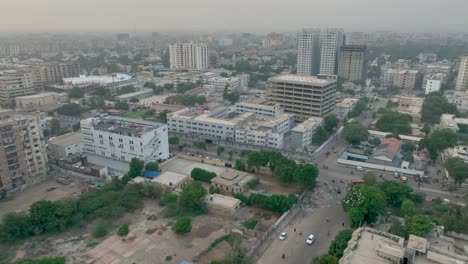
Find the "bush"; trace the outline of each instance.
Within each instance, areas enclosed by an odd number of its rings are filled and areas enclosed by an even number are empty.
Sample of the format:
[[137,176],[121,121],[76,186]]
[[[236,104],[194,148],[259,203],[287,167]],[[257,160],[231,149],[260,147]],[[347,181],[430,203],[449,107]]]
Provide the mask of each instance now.
[[219,193],[220,193],[220,189],[216,187],[212,186],[210,186],[209,191],[210,194]]
[[92,233],[93,237],[98,238],[106,236],[108,233],[108,228],[110,225],[111,224],[107,221],[99,221]]
[[248,188],[252,189],[256,187],[260,182],[260,180],[256,178],[254,179],[253,179],[248,182],[246,183],[248,184],[246,184]]
[[152,171],[157,171],[159,170],[159,166],[157,162],[150,162],[148,163],[147,163],[145,168],[147,169],[145,170]]
[[161,200],[160,203],[162,205],[175,204],[177,201],[179,196],[177,194],[171,193],[167,193],[163,195]]
[[191,218],[189,217],[182,217],[178,219],[172,227],[172,230],[177,234],[184,234],[190,232],[191,232],[192,227],[191,222]]
[[247,229],[254,229],[258,223],[258,220],[254,219],[248,219],[244,221],[243,224]]
[[165,259],[165,261],[171,261],[172,260],[172,256],[166,256]]
[[179,138],[177,137],[170,137],[169,140],[169,144],[176,145],[174,144],[179,144]]
[[123,224],[125,225],[120,226],[117,232],[117,235],[122,236],[127,236],[129,232],[129,226],[127,224]]
[[18,260],[11,264],[64,264],[65,262],[65,258],[63,257],[43,257],[45,258],[35,259],[22,259]]
[[212,178],[216,177],[216,173],[207,171],[203,169],[199,168],[194,168],[191,172],[191,177],[195,180],[206,182],[210,183]]
[[329,249],[328,254],[334,256],[338,259],[340,259],[343,255],[344,250],[347,248],[348,243],[352,236],[353,230],[349,229],[345,229],[345,230],[340,231],[333,241],[332,242]]

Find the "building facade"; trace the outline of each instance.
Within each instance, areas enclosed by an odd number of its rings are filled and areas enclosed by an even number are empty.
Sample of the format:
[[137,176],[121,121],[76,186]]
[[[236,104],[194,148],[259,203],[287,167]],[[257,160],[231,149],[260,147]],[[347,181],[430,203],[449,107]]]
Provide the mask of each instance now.
[[421,81],[420,76],[421,78],[419,71],[415,70],[403,70],[398,72],[395,76],[393,81],[393,85],[401,88],[407,90],[412,90],[419,86],[417,84],[419,79],[420,82]]
[[83,144],[81,138],[81,134],[76,132],[71,132],[66,134],[55,137],[49,139],[48,144],[48,149],[50,154],[54,157],[59,159],[77,155],[81,155],[83,152]]
[[427,80],[426,83],[425,90],[425,94],[430,94],[428,93],[436,92],[440,91],[442,82],[441,80]]
[[319,61],[320,44],[319,40],[320,34],[320,29],[310,28],[308,29],[303,29],[298,35],[298,46],[297,69],[297,74],[303,76],[309,76],[314,75],[318,73]]
[[345,98],[340,102],[336,104],[335,113],[338,119],[343,120],[348,118],[348,114],[354,110],[357,104],[358,100],[359,99],[351,98]]
[[18,115],[13,112],[6,115],[1,115],[0,126],[0,190],[9,191],[7,190],[17,189],[26,184],[41,180],[46,174],[47,156],[45,150],[42,131],[40,127],[38,117],[33,115]]
[[256,115],[268,117],[276,117],[284,113],[284,109],[278,104],[271,105],[259,104],[252,102],[239,102],[235,104],[236,109],[236,113],[241,114],[241,113],[250,112],[255,113]]
[[345,38],[344,37],[344,30],[340,28],[330,28],[322,32],[321,36],[320,59],[320,69],[319,73],[325,75],[335,75],[337,71],[337,64],[339,56],[341,46],[344,45]]
[[457,79],[455,89],[458,90],[468,90],[468,55],[466,55],[460,57],[460,62]]
[[23,96],[15,98],[16,106],[17,109],[26,110],[32,110],[37,109],[43,106],[50,106],[57,105],[63,103],[67,103],[69,98],[67,93],[62,93],[49,92],[45,93],[37,94],[27,96]]
[[312,138],[315,131],[318,127],[322,125],[323,119],[319,117],[311,117],[306,120],[292,129],[291,132],[290,142],[288,142],[289,146],[294,149],[302,149],[312,144]]
[[13,101],[17,97],[23,96],[32,95],[36,93],[35,86],[34,77],[32,73],[28,71],[16,71],[12,71],[6,72],[0,76],[0,104],[7,105]]
[[84,146],[83,147],[84,152],[108,158],[119,160],[126,162],[130,162],[132,158],[138,158],[146,162],[167,159],[169,156],[168,133],[167,125],[148,121],[110,116],[96,118],[92,117],[81,120],[81,134]]
[[284,108],[286,113],[295,114],[298,121],[303,121],[312,116],[319,117],[323,117],[331,113],[334,113],[335,105],[336,83],[336,76],[326,76],[322,75],[314,76],[283,75],[281,76],[271,77],[268,81],[268,88],[267,97],[270,103],[275,104],[279,104]]
[[170,60],[170,69],[204,69],[208,68],[209,64],[209,55],[208,48],[205,44],[191,43],[177,43],[169,46]]
[[366,46],[362,45],[345,45],[340,47],[340,54],[338,66],[338,76],[346,79],[350,81],[358,81],[366,79],[367,71],[366,50]]

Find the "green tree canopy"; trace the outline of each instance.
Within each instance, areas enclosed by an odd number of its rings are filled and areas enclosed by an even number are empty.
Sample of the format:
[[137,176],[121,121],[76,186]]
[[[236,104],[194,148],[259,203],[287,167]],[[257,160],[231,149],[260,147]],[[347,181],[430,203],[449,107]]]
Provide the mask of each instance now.
[[377,121],[376,126],[380,131],[388,132],[407,135],[411,134],[412,130],[410,124],[412,118],[409,114],[404,114],[386,109],[379,109],[379,112],[381,115],[380,119]]
[[343,229],[345,230],[341,230],[332,242],[329,248],[328,254],[334,256],[338,259],[340,259],[343,255],[344,250],[347,248],[349,240],[350,240],[352,236],[353,230],[349,229]]
[[79,88],[77,87],[72,88],[69,92],[69,97],[72,98],[82,98],[84,95],[83,91]]
[[204,201],[204,198],[208,191],[202,186],[201,182],[195,181],[188,185],[183,188],[179,198],[179,206],[194,213],[202,213],[206,212],[206,205]]
[[385,212],[386,204],[385,193],[375,187],[357,184],[350,186],[347,194],[343,200],[342,205],[345,211],[347,212],[354,227],[358,226],[362,220],[372,223],[377,219],[377,216]]
[[327,131],[323,126],[319,126],[315,131],[312,138],[312,143],[317,144],[321,144],[327,140],[328,139],[328,135]]
[[415,211],[415,206],[412,200],[405,199],[402,203],[400,210],[402,216],[405,217],[410,217],[414,215]]
[[134,178],[141,175],[142,171],[144,167],[144,161],[137,158],[132,158],[130,164],[130,169],[127,175],[131,178]]
[[468,176],[468,163],[465,163],[462,158],[457,157],[453,157],[455,158],[448,158],[445,163],[444,165],[447,170],[449,173],[450,177],[451,177],[458,183],[463,183]]
[[411,234],[416,235],[422,237],[426,237],[429,233],[433,227],[431,218],[429,216],[425,215],[415,215],[411,217],[409,217],[406,221],[406,226],[408,234]]
[[177,220],[172,227],[172,230],[177,234],[183,234],[191,232],[192,229],[191,218],[187,216],[185,216],[178,219]]
[[80,105],[72,103],[70,104],[65,104],[61,106],[61,107],[57,109],[57,113],[68,116],[79,116],[83,111],[83,110]]
[[425,123],[436,124],[440,122],[440,118],[442,114],[455,114],[457,110],[456,105],[450,104],[447,100],[442,94],[438,93],[431,93],[425,97],[422,107],[422,113],[421,121]]
[[324,118],[324,128],[329,132],[327,133],[331,133],[335,127],[336,128],[338,126],[339,120],[334,114],[330,114]]
[[367,141],[368,139],[369,133],[367,128],[358,122],[351,122],[345,126],[342,133],[342,137],[347,141],[353,144],[358,144],[362,141]]
[[145,169],[151,171],[157,171],[159,170],[159,166],[157,162],[150,162],[146,164]]
[[155,83],[150,81],[148,82],[147,82],[142,86],[144,87],[154,89],[157,87]]
[[410,197],[413,192],[412,188],[405,184],[405,183],[394,181],[384,181],[384,182],[381,187],[382,190],[387,198],[387,202],[392,205],[398,207],[400,207],[403,201],[403,200],[411,198]]
[[336,256],[328,255],[321,255],[323,256],[316,257],[312,260],[312,264],[338,264],[339,262],[338,258],[334,257]]

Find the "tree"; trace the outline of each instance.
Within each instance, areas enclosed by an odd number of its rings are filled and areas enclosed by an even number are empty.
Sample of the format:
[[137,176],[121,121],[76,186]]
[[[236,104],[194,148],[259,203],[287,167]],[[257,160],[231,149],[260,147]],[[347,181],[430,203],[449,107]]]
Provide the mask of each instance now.
[[406,161],[411,163],[414,162],[414,157],[412,152],[409,152],[405,154],[404,159]]
[[162,123],[167,123],[167,114],[171,111],[167,110],[164,110],[159,113],[159,117]]
[[177,137],[170,137],[169,140],[169,144],[170,144],[174,145],[179,144],[179,138]]
[[125,86],[119,89],[117,92],[118,95],[131,93],[136,91],[134,86],[132,85],[128,85],[126,86]]
[[339,261],[335,256],[329,255],[321,255],[323,256],[316,257],[312,260],[312,264],[338,264],[339,262]]
[[236,153],[232,150],[228,152],[230,162],[232,159],[234,153]]
[[411,142],[409,141],[405,141],[407,142],[404,142],[401,146],[402,151],[405,152],[412,152],[416,149],[415,145]]
[[448,158],[445,163],[444,165],[448,172],[449,172],[449,176],[453,178],[457,183],[463,183],[468,176],[468,163],[465,163],[462,158],[456,157],[454,158]]
[[151,81],[147,82],[142,86],[144,87],[154,89],[157,87],[155,83],[153,82],[149,82]]
[[222,153],[223,153],[225,149],[223,148],[225,147],[219,146],[218,145],[217,151],[217,155],[220,156],[221,154]]
[[234,165],[234,169],[241,171],[246,171],[246,167],[245,163],[241,160],[236,160],[236,161]]
[[127,102],[121,101],[120,101],[116,103],[115,106],[116,109],[127,111],[129,110],[129,106]]
[[198,96],[180,95],[173,95],[175,96],[170,96],[166,98],[165,103],[170,104],[178,104],[186,106],[194,106],[198,104],[198,105],[202,105],[206,102],[206,98],[203,96]]
[[412,128],[411,130],[410,122],[412,121],[412,117],[408,114],[404,114],[386,109],[380,109],[379,112],[381,115],[380,119],[377,121],[376,126],[380,131],[391,132],[397,134],[411,134]]
[[377,181],[375,173],[371,172],[365,172],[362,177],[363,180],[365,185],[371,186],[375,186],[377,185]]
[[415,215],[413,216],[408,218],[406,222],[406,226],[408,234],[411,234],[422,237],[426,237],[432,229],[432,221],[430,217],[426,215]]
[[56,118],[54,118],[49,121],[50,125],[50,131],[51,135],[55,135],[59,134],[60,130],[60,120]]
[[133,99],[132,97],[129,101],[132,103],[138,103],[139,101],[139,99],[135,97]]
[[312,138],[312,143],[317,144],[321,144],[327,140],[328,139],[328,135],[327,131],[323,126],[319,126],[316,130]]
[[362,141],[367,141],[369,134],[369,133],[366,127],[361,124],[357,122],[353,122],[348,124],[344,127],[342,134],[342,137],[347,141],[353,144],[358,144]]
[[387,199],[387,202],[391,205],[398,207],[400,207],[404,199],[409,199],[413,193],[413,189],[404,183],[395,181],[384,181],[384,182],[381,187],[382,191],[384,192]]
[[159,166],[157,162],[150,162],[148,163],[147,163],[145,168],[147,169],[145,170],[152,171],[157,171],[159,170]]
[[153,89],[153,93],[157,95],[163,93],[164,91],[164,87],[158,86],[154,88]]
[[202,181],[210,183],[212,179],[216,177],[216,173],[212,172],[199,168],[193,168],[191,172],[191,177],[195,180]]
[[206,142],[193,142],[194,147],[198,149],[206,150],[207,149],[207,145]]
[[362,221],[367,221],[368,223],[372,223],[376,221],[377,216],[385,212],[386,206],[385,193],[375,187],[363,185],[356,184],[350,186],[347,194],[343,200],[342,205],[345,211],[347,212],[350,219],[353,227],[357,227]]
[[122,224],[124,225],[120,226],[117,232],[117,235],[120,236],[127,236],[129,232],[129,226],[126,224]]
[[229,76],[229,74],[227,72],[223,72],[219,75],[224,78],[228,78]]
[[415,206],[412,200],[405,199],[402,203],[400,210],[402,216],[405,217],[411,217],[415,212]]
[[426,136],[429,135],[429,134],[431,130],[431,128],[429,124],[425,123],[423,127],[420,131],[424,133],[425,133]]
[[82,112],[83,110],[80,105],[71,103],[73,104],[65,104],[61,106],[61,107],[57,109],[57,112],[62,115],[71,116],[79,116]]
[[425,123],[436,124],[440,122],[440,116],[445,113],[446,114],[455,114],[457,110],[456,106],[452,104],[448,103],[447,99],[439,93],[431,93],[425,97],[422,107],[421,116],[421,121]]
[[324,128],[329,132],[327,133],[331,133],[335,127],[336,128],[338,126],[339,120],[334,114],[330,114],[324,118]]
[[202,186],[201,182],[195,181],[188,185],[183,188],[179,198],[179,205],[183,208],[191,211],[198,214],[206,212],[206,205],[204,202],[204,198],[207,193],[206,189]]
[[108,233],[108,228],[110,225],[111,224],[107,221],[100,221],[96,226],[93,231],[92,235],[94,236],[92,237],[98,238],[106,236]]
[[138,185],[139,189],[139,193],[143,196],[148,198],[155,199],[160,198],[163,192],[163,186],[160,184],[156,182],[143,182]]
[[76,87],[72,88],[69,92],[69,97],[72,98],[82,98],[84,94],[82,90],[80,88]]
[[344,250],[347,248],[349,240],[350,240],[352,236],[353,230],[349,229],[344,229],[346,230],[341,230],[332,242],[329,248],[328,254],[332,256],[334,256],[338,259],[340,259],[343,255]]
[[130,178],[134,178],[141,175],[142,171],[144,167],[144,161],[137,158],[132,158],[130,164],[130,169],[128,173],[127,174]]

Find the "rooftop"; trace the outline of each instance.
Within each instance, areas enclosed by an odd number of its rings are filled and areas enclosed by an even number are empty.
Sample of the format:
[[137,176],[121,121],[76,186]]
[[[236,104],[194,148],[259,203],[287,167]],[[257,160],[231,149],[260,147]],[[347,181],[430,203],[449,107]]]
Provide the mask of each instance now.
[[228,169],[223,172],[211,180],[212,183],[216,183],[227,186],[240,186],[245,184],[251,180],[254,179],[254,176],[249,174],[246,172],[239,171],[231,169]]
[[218,194],[214,193],[216,194],[210,194],[205,197],[206,202],[209,207],[209,204],[216,204],[219,206],[227,208],[234,208],[240,204],[240,200],[235,198]]
[[336,82],[335,80],[328,78],[329,79],[324,78],[321,78],[317,76],[306,76],[294,75],[291,74],[287,75],[283,75],[272,77],[268,79],[271,82],[290,82],[300,84],[310,85],[323,86]]
[[408,240],[407,247],[407,248],[418,251],[424,253],[426,253],[427,249],[427,240],[428,239],[413,235],[410,235]]
[[317,126],[323,122],[323,119],[319,117],[309,117],[309,118],[295,127],[290,131],[294,132],[303,133],[307,131],[308,130],[312,129]]
[[[125,134],[131,136],[139,136],[143,134],[153,130],[161,126],[162,124],[154,122],[146,121],[137,119],[133,119],[114,116],[107,116],[100,119],[97,124],[93,125],[96,130],[101,130],[106,131],[112,133],[121,134]],[[93,121],[97,118],[93,118],[92,117]]]
[[345,108],[349,107],[358,102],[358,99],[352,98],[346,98],[344,99],[340,102],[336,104],[336,107],[341,107]]
[[76,132],[71,132],[66,134],[55,137],[50,138],[48,142],[50,144],[52,144],[64,147],[75,144],[81,143],[81,134]]
[[181,182],[188,178],[190,176],[182,174],[170,171],[166,171],[161,174],[161,175],[157,177],[152,180],[153,182],[157,182],[163,185],[170,187],[177,185]]
[[143,95],[148,93],[152,93],[154,91],[151,89],[145,88],[143,89],[135,92],[124,94],[118,96],[119,99],[124,99],[131,98],[136,96]]
[[62,93],[48,92],[44,92],[46,93],[42,93],[31,95],[16,97],[19,99],[28,99],[41,98],[49,96],[64,95],[66,95],[66,93]]

